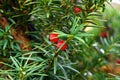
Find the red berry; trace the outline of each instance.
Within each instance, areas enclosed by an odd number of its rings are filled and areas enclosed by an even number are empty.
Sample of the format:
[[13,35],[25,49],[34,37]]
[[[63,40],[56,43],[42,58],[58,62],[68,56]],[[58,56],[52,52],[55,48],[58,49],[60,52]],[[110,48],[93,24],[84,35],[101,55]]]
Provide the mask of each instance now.
[[120,64],[120,59],[116,59],[116,63],[119,64]]
[[50,41],[54,43],[58,42],[59,38],[58,40],[58,34],[53,32],[52,32],[49,37]]
[[101,35],[101,37],[106,38],[108,37],[108,33],[106,32],[102,32]]
[[[57,46],[59,48],[61,47],[61,50],[66,50],[67,47],[67,44],[64,44],[65,41],[64,40],[62,40],[57,43]],[[64,45],[63,44],[64,44]],[[62,47],[61,46],[62,46]]]
[[74,7],[74,13],[78,13],[82,11],[81,10],[79,7]]

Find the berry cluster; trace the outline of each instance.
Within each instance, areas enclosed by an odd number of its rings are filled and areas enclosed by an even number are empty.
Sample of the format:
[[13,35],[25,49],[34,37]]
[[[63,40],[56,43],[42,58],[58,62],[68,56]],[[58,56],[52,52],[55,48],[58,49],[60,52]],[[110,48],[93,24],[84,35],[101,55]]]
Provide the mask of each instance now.
[[[67,44],[64,44],[65,41],[58,38],[59,34],[58,33],[52,32],[49,37],[50,41],[57,44],[57,46],[56,44],[57,48],[61,48],[61,50],[66,50],[67,46]],[[76,6],[75,8],[74,6],[74,13],[78,13],[82,11],[81,10],[80,8]]]
[[64,44],[65,41],[58,38],[58,35],[60,35],[54,32],[52,32],[49,37],[50,41],[54,43],[57,43],[56,47],[57,45],[57,48],[61,48],[61,50],[66,50],[67,46],[67,44]]

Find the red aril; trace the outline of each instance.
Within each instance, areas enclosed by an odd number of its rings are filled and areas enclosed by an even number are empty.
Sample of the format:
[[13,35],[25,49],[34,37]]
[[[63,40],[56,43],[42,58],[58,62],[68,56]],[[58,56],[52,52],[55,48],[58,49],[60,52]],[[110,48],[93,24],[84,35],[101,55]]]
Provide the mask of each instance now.
[[82,11],[81,10],[79,7],[74,7],[74,13],[78,13]]
[[120,59],[116,59],[116,63],[119,64],[120,64]]
[[102,32],[101,35],[102,38],[107,38],[108,37],[108,33],[106,32]]
[[59,38],[58,40],[58,34],[54,32],[52,32],[49,37],[50,41],[54,43],[58,42]]
[[58,42],[57,45],[58,48],[61,48],[61,50],[66,50],[67,46],[68,45],[63,43],[66,41],[62,40]]

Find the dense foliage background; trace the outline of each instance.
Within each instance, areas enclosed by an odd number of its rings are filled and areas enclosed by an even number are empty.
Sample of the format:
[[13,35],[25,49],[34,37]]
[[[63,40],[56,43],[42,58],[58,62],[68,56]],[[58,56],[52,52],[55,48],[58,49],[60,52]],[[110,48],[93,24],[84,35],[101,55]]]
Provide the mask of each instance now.
[[15,0],[17,1],[9,0],[0,0],[0,79],[3,80],[119,80],[119,74],[120,70],[119,63],[120,65],[119,52],[120,52],[119,47],[120,47],[119,43],[120,37],[119,39],[120,34],[119,27],[120,14],[109,4],[110,0]]

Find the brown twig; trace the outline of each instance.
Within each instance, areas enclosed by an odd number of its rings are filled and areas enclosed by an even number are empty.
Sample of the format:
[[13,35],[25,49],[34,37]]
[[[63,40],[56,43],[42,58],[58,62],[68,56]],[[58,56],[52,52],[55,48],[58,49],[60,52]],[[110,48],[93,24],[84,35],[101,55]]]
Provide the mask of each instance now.
[[53,57],[51,58],[50,63],[46,71],[47,75],[48,74],[53,65],[54,61],[54,60],[58,55],[60,50],[67,41],[65,41],[55,53]]

